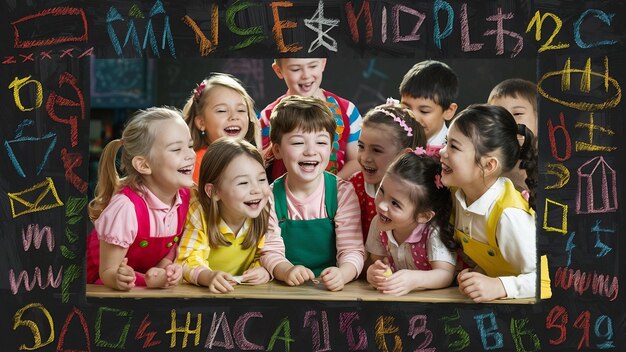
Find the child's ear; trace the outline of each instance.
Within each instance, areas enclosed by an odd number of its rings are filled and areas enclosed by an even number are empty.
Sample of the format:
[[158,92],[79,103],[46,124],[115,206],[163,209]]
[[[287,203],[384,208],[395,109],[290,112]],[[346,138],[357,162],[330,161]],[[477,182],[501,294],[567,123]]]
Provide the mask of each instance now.
[[274,154],[274,158],[278,160],[278,159],[282,159],[282,156],[280,150],[280,146],[281,145],[272,143],[272,147],[271,145],[273,156]]
[[194,123],[197,129],[201,131],[203,131],[205,130],[205,126],[203,117],[199,115],[196,115],[194,118]]
[[211,199],[216,200],[214,201],[219,201],[219,196],[217,195],[217,191],[212,183],[206,183],[204,187],[204,191],[207,196]]
[[321,58],[323,59],[320,59],[321,68],[322,72],[325,70],[325,66],[327,62],[327,59],[325,58]]
[[282,70],[279,64],[275,62],[273,63],[272,64],[272,68],[275,73],[279,79],[283,80],[284,78],[283,73],[282,75]]
[[448,109],[444,110],[443,115],[443,116],[446,121],[450,121],[455,115],[456,112],[458,108],[458,105],[455,103],[451,103]]
[[416,217],[417,222],[421,224],[423,224],[427,223],[434,217],[435,213],[433,210],[428,210],[430,211],[422,212],[418,213]]
[[148,162],[147,158],[146,158],[142,156],[135,156],[132,160],[132,165],[134,169],[138,172],[143,175],[150,175],[152,172],[151,168]]
[[485,175],[493,174],[495,172],[499,170],[499,161],[496,157],[490,156],[484,156],[483,159],[483,168]]

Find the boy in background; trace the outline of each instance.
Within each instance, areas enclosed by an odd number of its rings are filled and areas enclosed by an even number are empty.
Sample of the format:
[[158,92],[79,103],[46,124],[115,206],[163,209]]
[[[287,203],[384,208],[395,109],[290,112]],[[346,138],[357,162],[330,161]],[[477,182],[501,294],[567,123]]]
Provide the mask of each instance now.
[[456,101],[458,94],[458,79],[455,73],[447,64],[432,60],[427,60],[415,64],[404,76],[399,88],[401,103],[410,109],[419,123],[423,126],[427,140],[427,145],[430,150],[437,151],[442,148],[446,140],[447,130],[446,121],[450,121],[454,116],[458,107]]
[[360,135],[362,117],[355,105],[349,101],[321,88],[321,84],[326,63],[326,58],[281,58],[274,60],[272,67],[278,78],[284,80],[287,87],[287,92],[261,111],[259,116],[262,132],[262,143],[267,161],[272,163],[267,167],[272,169],[267,173],[271,181],[281,176],[286,170],[281,160],[274,160],[269,150],[270,144],[269,138],[270,132],[270,116],[274,107],[286,96],[297,95],[307,97],[312,97],[322,100],[330,109],[337,124],[329,164],[326,170],[346,180],[360,168],[356,158],[358,149],[357,142]]

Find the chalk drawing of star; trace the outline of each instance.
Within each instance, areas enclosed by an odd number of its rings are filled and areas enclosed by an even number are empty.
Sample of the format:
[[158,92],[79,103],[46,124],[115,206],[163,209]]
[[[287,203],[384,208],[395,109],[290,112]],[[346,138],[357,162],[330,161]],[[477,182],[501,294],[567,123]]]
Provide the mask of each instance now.
[[[317,39],[313,41],[309,47],[308,52],[310,53],[321,46],[323,46],[329,50],[337,52],[337,41],[329,35],[327,34],[330,30],[338,25],[340,21],[337,19],[330,19],[324,18],[324,5],[322,0],[320,0],[318,4],[317,10],[310,19],[305,19],[304,22],[306,26],[318,34]],[[324,26],[329,26],[325,31]],[[327,43],[326,39],[330,40]]]

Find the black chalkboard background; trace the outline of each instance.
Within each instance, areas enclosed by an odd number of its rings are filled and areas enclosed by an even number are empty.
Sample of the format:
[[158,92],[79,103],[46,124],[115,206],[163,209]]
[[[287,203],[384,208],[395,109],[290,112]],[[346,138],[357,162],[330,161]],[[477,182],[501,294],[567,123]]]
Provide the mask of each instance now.
[[[624,279],[624,242],[621,235],[624,199],[620,181],[624,172],[622,83],[626,77],[624,1],[428,1],[414,2],[345,1],[243,2],[179,1],[52,1],[25,2],[5,0],[0,18],[0,73],[2,126],[0,130],[0,329],[4,351],[32,350],[53,351],[174,350],[367,351],[474,351],[625,350],[626,314],[618,283]],[[119,108],[124,104],[92,80],[94,59],[139,59],[137,64],[123,64],[139,72],[157,72],[137,81],[128,80],[136,106],[167,103],[179,107],[191,88],[208,72],[222,70],[240,75],[261,107],[285,89],[269,70],[269,59],[281,55],[328,56],[331,63],[322,86],[356,101],[363,113],[381,97],[395,96],[398,77],[413,63],[428,57],[444,60],[477,83],[475,91],[467,78],[462,87],[461,106],[485,99],[491,85],[502,77],[530,77],[536,59],[536,79],[540,88],[540,194],[537,211],[538,251],[549,256],[553,297],[535,305],[476,305],[246,300],[86,300],[84,296],[84,240],[89,227],[85,206],[87,200],[89,113],[94,92],[93,106]],[[328,34],[337,41],[336,51],[323,46],[306,54],[318,35],[306,27],[303,19],[312,18],[320,5],[326,18],[340,21]],[[187,14],[211,40],[211,10],[218,11],[219,45],[202,56],[190,26],[182,20]],[[282,28],[284,44],[301,43],[302,51],[282,54],[272,31],[275,23],[271,6],[276,6],[282,20],[297,21],[296,29]],[[393,42],[392,9],[400,9],[400,35],[410,35],[420,13],[425,19],[417,31],[418,39]],[[358,40],[350,31],[349,18],[367,6],[372,14],[372,40],[367,39],[367,22],[362,16],[357,22]],[[233,47],[252,36],[239,30],[258,26],[259,41],[237,50]],[[487,17],[503,13],[502,52],[497,49],[497,22]],[[383,8],[389,17],[386,42],[381,37]],[[463,15],[467,15],[469,41],[464,42]],[[123,45],[132,22],[138,33],[135,47],[133,32]],[[472,74],[466,73],[478,65],[492,67]],[[353,85],[349,77],[369,72]],[[154,32],[154,48],[147,33],[150,27]],[[229,10],[233,15],[234,25],[227,25]],[[517,54],[518,38],[524,46]],[[111,64],[109,70],[123,69]]]

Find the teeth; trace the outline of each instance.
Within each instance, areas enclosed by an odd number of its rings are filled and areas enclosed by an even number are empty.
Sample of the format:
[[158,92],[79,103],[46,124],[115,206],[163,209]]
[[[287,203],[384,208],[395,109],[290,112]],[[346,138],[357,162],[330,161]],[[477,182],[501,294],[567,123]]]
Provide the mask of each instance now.
[[304,161],[306,162],[301,162],[298,164],[305,165],[316,165],[319,163],[317,162],[312,162]]

